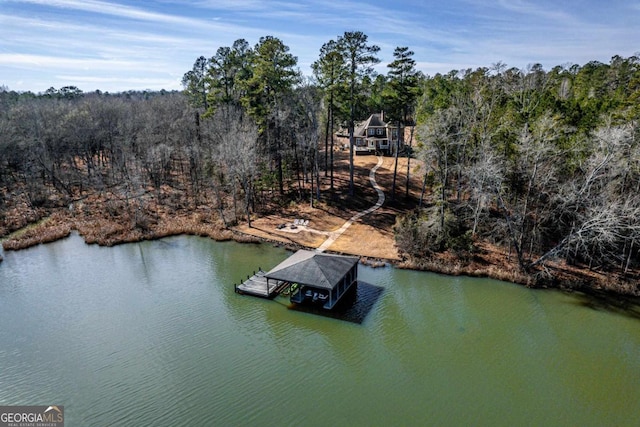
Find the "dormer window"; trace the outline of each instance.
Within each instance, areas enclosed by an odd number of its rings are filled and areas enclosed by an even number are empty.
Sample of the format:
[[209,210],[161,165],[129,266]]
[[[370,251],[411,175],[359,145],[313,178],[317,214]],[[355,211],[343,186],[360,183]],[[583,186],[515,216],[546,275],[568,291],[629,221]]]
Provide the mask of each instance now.
[[374,136],[375,134],[375,129],[373,128],[369,128],[368,131],[368,136]]
[[377,128],[376,131],[377,135],[379,136],[383,135],[384,129],[380,128]]

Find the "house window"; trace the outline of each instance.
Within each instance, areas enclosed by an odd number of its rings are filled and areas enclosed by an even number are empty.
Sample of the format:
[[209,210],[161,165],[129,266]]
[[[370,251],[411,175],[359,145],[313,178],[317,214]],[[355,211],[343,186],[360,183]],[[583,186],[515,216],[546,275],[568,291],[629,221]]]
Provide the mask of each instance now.
[[383,135],[383,133],[384,129],[380,128],[376,129],[377,132],[376,132],[379,136]]
[[374,136],[375,134],[375,129],[371,128],[369,128],[368,131],[368,136]]

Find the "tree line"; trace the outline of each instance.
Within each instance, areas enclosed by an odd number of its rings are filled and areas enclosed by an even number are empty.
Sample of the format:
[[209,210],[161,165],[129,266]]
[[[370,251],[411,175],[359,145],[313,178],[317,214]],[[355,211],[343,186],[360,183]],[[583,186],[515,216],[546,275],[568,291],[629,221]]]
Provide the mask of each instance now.
[[[325,143],[338,126],[348,125],[353,133],[354,121],[371,108],[380,109],[381,105],[368,105],[374,85],[372,65],[380,61],[375,55],[379,48],[368,43],[367,36],[359,32],[347,32],[322,48],[312,78],[305,78],[297,68],[297,60],[282,41],[272,36],[264,36],[253,46],[241,38],[228,47],[220,47],[211,58],[199,57],[182,79],[184,91],[105,93],[100,92],[84,93],[74,85],[51,89],[39,94],[14,92],[4,87],[0,90],[0,185],[3,189],[0,210],[18,202],[12,189],[19,189],[30,209],[50,209],[63,206],[89,192],[116,194],[133,211],[146,210],[145,197],[151,194],[158,203],[196,206],[204,204],[214,206],[224,224],[236,221],[240,210],[250,225],[251,213],[274,201],[284,203],[291,198],[321,199],[321,171],[331,175],[331,191],[333,187],[333,157],[329,166],[327,152],[323,163],[319,155],[321,134],[326,134]],[[183,201],[178,202],[164,191],[181,192]],[[335,66],[333,78],[329,76],[327,61]],[[353,193],[353,156],[351,152],[351,188]]]
[[[199,57],[190,71],[185,74],[182,81],[192,106],[199,112],[195,118],[196,123],[218,114],[223,122],[231,111],[243,117],[247,116],[258,125],[257,145],[261,157],[275,172],[280,195],[284,194],[284,170],[295,170],[300,164],[286,147],[296,147],[295,138],[286,135],[293,130],[299,138],[305,133],[285,122],[290,117],[301,97],[300,87],[311,86],[315,98],[303,97],[302,107],[308,114],[302,127],[313,138],[301,137],[307,141],[299,147],[311,156],[302,168],[310,170],[318,197],[321,168],[330,180],[330,190],[334,189],[333,170],[334,132],[339,125],[348,128],[350,137],[350,164],[349,194],[354,195],[353,134],[356,122],[372,112],[386,109],[387,115],[400,126],[407,122],[418,94],[421,75],[415,68],[412,51],[405,47],[397,48],[387,76],[374,74],[373,66],[381,61],[377,56],[380,47],[369,43],[367,35],[361,32],[346,32],[334,40],[330,40],[321,47],[319,57],[312,65],[313,80],[305,82],[296,66],[298,59],[289,53],[289,48],[280,40],[270,36],[264,37],[252,48],[245,39],[236,40],[232,46],[220,47],[211,58]],[[319,132],[324,134],[324,162],[317,158]]]
[[[135,92],[113,95],[92,93],[74,97],[20,94],[5,91],[0,93],[1,104],[0,129],[0,216],[22,196],[30,209],[51,209],[65,206],[89,193],[114,194],[129,206],[132,201],[137,209],[146,207],[143,201],[150,195],[160,204],[178,207],[206,205],[214,206],[224,224],[236,222],[238,211],[248,213],[271,200],[270,193],[277,192],[278,180],[275,171],[268,168],[261,159],[258,125],[237,110],[219,111],[200,121],[194,120],[199,114],[182,92]],[[292,190],[302,185],[299,165],[308,165],[313,153],[311,149],[316,141],[314,124],[317,92],[312,86],[297,87],[296,105],[291,105],[281,119],[282,132],[280,144],[288,144],[289,150],[280,152],[297,168],[287,172],[286,181]],[[181,194],[178,199],[166,197],[168,193]]]
[[450,249],[464,256],[472,256],[476,241],[489,241],[508,249],[524,273],[534,273],[552,280],[554,275],[545,265],[550,260],[556,258],[602,271],[624,273],[638,267],[640,235],[640,60],[635,56],[624,58],[617,56],[608,64],[593,61],[582,66],[574,65],[558,66],[546,72],[538,63],[522,70],[499,63],[490,67],[439,74],[424,81],[424,94],[418,101],[418,155],[424,162],[421,208],[398,221],[396,230],[399,247],[416,259],[426,258],[435,252]]
[[[273,201],[285,203],[292,198],[318,200],[334,190],[334,133],[341,127],[349,130],[350,142],[348,194],[354,195],[353,138],[356,121],[383,110],[393,126],[415,128],[416,146],[396,153],[420,160],[406,172],[405,198],[409,197],[409,174],[421,174],[422,186],[416,210],[399,218],[395,228],[398,249],[418,261],[440,251],[451,250],[463,257],[471,257],[479,241],[488,241],[508,249],[524,272],[539,272],[550,259],[560,257],[571,263],[584,263],[594,269],[627,271],[639,264],[639,189],[638,118],[640,114],[640,60],[615,56],[609,64],[562,65],[547,71],[538,63],[523,70],[501,64],[428,76],[417,72],[411,49],[397,46],[385,74],[374,72],[380,49],[361,32],[346,32],[321,46],[310,77],[303,76],[289,47],[276,37],[264,36],[253,47],[243,38],[207,57],[198,57],[182,79],[183,92],[84,93],[72,85],[38,94],[19,93],[0,87],[0,215],[15,199],[12,188],[20,188],[32,208],[64,206],[82,193],[110,191],[144,209],[141,195],[152,193],[158,202],[186,206],[211,205],[225,224],[237,221],[239,212],[250,222],[252,213]],[[396,197],[397,156],[390,200]],[[179,200],[168,197],[165,188],[180,194]]]

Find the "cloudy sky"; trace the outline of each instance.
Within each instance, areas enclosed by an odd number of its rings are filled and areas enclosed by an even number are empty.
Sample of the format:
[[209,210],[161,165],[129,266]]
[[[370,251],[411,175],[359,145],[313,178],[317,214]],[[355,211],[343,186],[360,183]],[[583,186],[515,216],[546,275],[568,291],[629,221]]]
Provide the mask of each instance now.
[[322,44],[348,31],[364,31],[371,43],[381,46],[379,72],[385,73],[395,46],[407,46],[414,50],[419,69],[428,74],[485,66],[501,61],[512,67],[525,68],[528,64],[541,63],[545,69],[569,63],[583,64],[592,60],[608,63],[613,54],[627,57],[640,52],[640,0],[385,0],[375,1],[353,0],[155,0],[0,0],[0,84],[13,90],[41,92],[50,87],[76,86],[86,92],[97,90],[115,92],[133,89],[181,89],[181,78],[199,56],[211,57],[219,47],[231,45],[235,39],[243,38],[254,46],[261,36],[270,35],[280,38],[298,58],[299,69],[310,75],[310,64],[317,59]]

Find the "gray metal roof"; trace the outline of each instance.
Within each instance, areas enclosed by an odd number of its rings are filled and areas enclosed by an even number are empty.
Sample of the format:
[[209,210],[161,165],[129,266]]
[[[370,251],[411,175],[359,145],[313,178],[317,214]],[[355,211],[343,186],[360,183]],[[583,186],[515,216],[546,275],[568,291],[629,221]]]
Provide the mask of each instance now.
[[311,286],[318,288],[333,289],[351,269],[360,261],[358,257],[325,254],[306,250],[299,250],[281,263],[264,275],[270,279],[279,280]]

